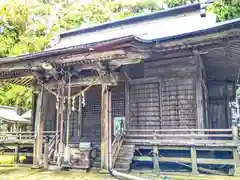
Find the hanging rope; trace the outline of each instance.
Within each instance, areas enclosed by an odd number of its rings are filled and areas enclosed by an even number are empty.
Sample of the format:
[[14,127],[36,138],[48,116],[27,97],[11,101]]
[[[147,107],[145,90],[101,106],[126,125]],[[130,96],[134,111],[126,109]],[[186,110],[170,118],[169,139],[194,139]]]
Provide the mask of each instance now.
[[[84,93],[98,81],[108,73],[105,73],[101,75],[90,83],[88,86],[81,91],[73,95],[70,95],[70,98],[75,98],[81,95],[83,96]],[[59,98],[68,98],[68,96],[60,95],[59,97],[57,93],[49,89],[45,84],[41,83],[40,84],[44,86],[45,89],[55,96]]]
[[[64,114],[64,100],[65,99],[61,98],[60,105],[60,141],[62,144],[63,140],[63,128]],[[64,92],[64,86],[62,85],[60,94],[62,94],[63,96]]]
[[66,129],[67,127],[66,132],[66,146],[68,146],[69,142],[69,126],[71,111],[71,76],[69,72],[69,76],[68,89],[68,101],[67,116],[67,125]]

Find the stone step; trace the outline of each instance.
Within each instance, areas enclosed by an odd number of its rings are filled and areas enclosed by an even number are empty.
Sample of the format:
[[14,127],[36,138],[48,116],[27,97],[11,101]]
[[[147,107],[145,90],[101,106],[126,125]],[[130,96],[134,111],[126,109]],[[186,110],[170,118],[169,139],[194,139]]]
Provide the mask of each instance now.
[[101,166],[101,161],[95,161],[97,160],[94,161],[92,166],[95,168],[100,168]]

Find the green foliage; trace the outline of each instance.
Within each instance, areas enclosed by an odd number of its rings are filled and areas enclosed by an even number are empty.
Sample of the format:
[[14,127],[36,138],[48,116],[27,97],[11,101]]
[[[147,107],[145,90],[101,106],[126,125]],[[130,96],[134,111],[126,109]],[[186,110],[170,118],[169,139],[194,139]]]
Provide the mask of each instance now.
[[237,98],[240,98],[240,87],[238,87],[236,93]]
[[208,11],[212,12],[217,15],[217,17],[220,21],[224,21],[232,19],[239,18],[240,16],[240,4],[238,3],[233,3],[233,1],[225,0],[217,0],[219,1],[215,1],[210,7],[209,5]]
[[[0,164],[6,164],[4,165],[9,164],[14,164],[15,160],[15,156],[13,155],[1,155],[0,158]],[[20,162],[24,162],[22,161],[26,160],[26,156],[20,156],[19,159]]]
[[164,3],[170,8],[171,8],[183,5],[187,4],[188,0],[164,0]]
[[[147,12],[151,12],[162,8],[154,1],[128,1],[127,3],[122,1],[117,2],[102,0],[104,1],[98,0],[88,4],[80,4],[76,2],[61,1],[55,0],[47,0],[36,3],[30,6],[22,3],[16,0],[9,0],[0,6],[0,25],[4,30],[0,35],[0,57],[10,56],[14,56],[26,53],[30,53],[40,51],[46,48],[53,36],[52,36],[55,32],[97,24],[113,20],[121,19],[127,17]],[[0,105],[17,106],[23,107],[26,109],[31,108],[31,90],[24,87],[7,84],[0,86]]]
[[[79,1],[57,0],[32,0],[35,2],[30,5],[22,4],[26,1],[8,0],[2,5],[0,1],[0,25],[4,31],[0,35],[0,57],[12,56],[40,51],[46,48],[55,33],[67,30],[81,27],[85,27],[102,23],[121,19],[160,10],[166,7],[170,8],[198,1],[198,0],[146,0],[121,0],[117,1],[107,0],[92,0],[92,2],[87,4],[79,4]],[[31,104],[31,90],[22,87],[6,84],[0,88],[0,105],[18,106],[30,108]],[[240,6],[228,4],[226,0],[219,0],[212,5],[208,10],[217,14],[218,18],[222,21],[238,17],[240,17]]]
[[23,86],[14,85],[10,84],[5,84],[0,86],[0,103],[1,105],[10,106],[18,106],[24,108],[24,110],[32,108],[31,107],[31,93],[32,93],[31,89],[23,87]]

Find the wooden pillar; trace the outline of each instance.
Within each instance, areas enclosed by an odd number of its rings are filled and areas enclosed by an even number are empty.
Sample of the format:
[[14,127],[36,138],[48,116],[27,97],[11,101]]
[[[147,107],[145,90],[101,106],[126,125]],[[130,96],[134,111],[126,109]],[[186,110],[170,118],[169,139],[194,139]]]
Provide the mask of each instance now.
[[32,131],[35,131],[35,123],[37,110],[37,106],[38,94],[34,91],[36,90],[33,90],[32,99],[32,104],[31,117],[31,121],[32,129],[31,127]]
[[13,124],[10,124],[10,132],[13,132]]
[[108,155],[109,155],[108,157],[109,165],[108,169],[112,169],[113,164],[112,157],[112,105],[111,90],[112,89],[108,88]]
[[238,128],[236,124],[233,124],[232,127],[232,134],[233,140],[236,144],[239,140],[238,129]]
[[195,86],[196,92],[196,106],[197,118],[196,127],[197,129],[201,129],[204,128],[203,115],[203,100],[201,79],[202,79],[201,68],[201,59],[199,55],[197,55],[195,56],[197,63],[197,74]]
[[[237,148],[233,148],[233,158],[235,163],[234,168],[234,175],[236,176],[240,176],[240,158]],[[237,123],[233,123],[232,128],[232,135],[234,143],[235,144],[239,144],[239,141],[238,128],[236,124]]]
[[104,169],[109,169],[110,165],[109,166],[109,161],[108,157],[109,153],[109,140],[111,143],[111,136],[109,136],[109,131],[111,131],[111,129],[109,125],[109,95],[110,93],[108,88],[106,84],[102,84],[101,103],[101,168]]
[[47,139],[44,143],[44,169],[48,169],[48,153],[49,155],[48,146],[48,141]]
[[79,96],[78,103],[78,137],[82,137],[83,129],[83,123],[82,110],[83,106],[82,105],[82,96]]
[[160,171],[159,164],[159,157],[158,146],[153,146],[153,159],[154,171],[159,172]]
[[15,164],[18,164],[19,162],[19,146],[20,145],[16,144],[15,151]]
[[129,90],[130,86],[128,81],[129,80],[125,81],[125,125],[126,129],[129,129],[131,125],[130,122],[129,114],[130,104],[130,97]]
[[[59,116],[60,112],[60,105],[59,101],[60,102],[59,98],[56,97],[56,117],[55,115],[56,119],[56,127],[55,142],[54,159],[53,157],[54,161],[57,161],[58,151],[59,135],[59,124],[60,114]],[[59,83],[57,89],[58,97],[60,94],[60,90]]]
[[237,150],[237,148],[233,148],[233,158],[235,163],[234,166],[234,175],[236,176],[240,176],[240,158],[239,154]]
[[191,147],[191,156],[192,170],[192,174],[198,174],[199,172],[198,173],[197,161],[197,157],[196,148],[195,147]]
[[43,108],[44,89],[43,85],[39,94],[38,93],[37,104],[35,122],[35,136],[34,149],[34,153],[33,162],[34,166],[41,166],[40,162],[41,162],[42,155],[43,135],[43,127],[44,129],[42,110],[43,110],[42,106]]
[[[159,172],[160,171],[159,164],[159,156],[158,147],[159,146],[155,145],[153,147],[153,161],[154,171]],[[156,135],[156,133],[154,133],[154,138],[152,139],[157,140]]]

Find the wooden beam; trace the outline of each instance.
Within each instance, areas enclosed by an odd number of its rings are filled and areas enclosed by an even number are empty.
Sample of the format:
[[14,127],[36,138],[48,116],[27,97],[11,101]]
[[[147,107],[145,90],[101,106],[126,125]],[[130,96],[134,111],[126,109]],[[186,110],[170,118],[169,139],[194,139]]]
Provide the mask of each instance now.
[[[108,76],[106,77],[104,77],[98,80],[95,80],[99,78],[99,76],[85,77],[83,78],[73,79],[71,83],[71,87],[75,87],[84,86],[92,85],[92,82],[95,81],[94,85],[98,85],[105,84],[109,86],[113,86],[114,85],[119,81],[118,74],[114,74],[116,75],[112,78]],[[53,80],[55,81],[51,81],[47,83],[45,83],[47,87],[47,88],[52,89],[57,89],[57,81]]]
[[134,128],[126,130],[128,132],[152,132],[150,133],[159,132],[219,132],[217,133],[224,132],[232,132],[232,129],[132,129]]
[[233,141],[229,140],[195,140],[192,142],[184,140],[179,141],[179,139],[173,139],[157,140],[157,141],[146,139],[124,139],[125,143],[139,145],[153,145],[170,146],[190,146],[207,147],[237,147],[238,145],[239,144],[234,144]]
[[[161,162],[180,162],[187,163],[191,163],[191,159],[190,158],[178,157],[158,157],[158,160]],[[152,157],[144,156],[134,156],[133,160],[140,161],[151,161],[152,163]]]
[[[196,162],[200,164],[208,164],[225,165],[234,165],[234,161],[231,159],[218,159],[202,158],[197,158],[197,160]],[[158,157],[158,158],[160,162],[164,162],[181,163],[192,163],[191,158],[181,157]],[[152,157],[146,156],[134,156],[133,160],[140,161],[147,161],[152,162]]]
[[62,55],[53,55],[46,57],[43,58],[43,55],[36,58],[31,57],[27,58],[21,60],[21,57],[18,59],[2,61],[0,63],[0,68],[2,71],[6,71],[27,70],[34,70],[43,69],[42,65],[44,64],[42,63],[52,63],[68,65],[77,64],[93,64],[105,61],[118,60],[122,65],[127,64],[132,64],[140,62],[143,59],[150,56],[145,53],[133,52],[127,52],[123,49],[114,49],[116,50],[111,50],[99,52],[91,52],[79,54],[72,54],[66,53]]
[[[162,139],[166,139],[170,138],[172,139],[176,138],[178,139],[182,138],[186,140],[193,139],[197,139],[201,138],[201,139],[213,137],[226,138],[224,137],[232,138],[232,135],[230,134],[182,134],[178,133],[180,134],[157,134],[155,135],[159,140]],[[139,132],[134,133],[136,134],[126,134],[125,136],[129,138],[144,138],[148,139],[154,137],[154,135],[154,134],[145,133],[143,134],[144,133],[139,134]]]
[[40,55],[39,57],[35,57],[31,56],[23,58],[19,57],[17,57],[14,59],[10,60],[7,58],[0,61],[0,69],[4,70],[13,71],[11,70],[32,69],[41,69],[42,67],[43,62],[52,63],[57,63],[61,64],[66,63],[70,63],[82,61],[82,65],[84,61],[88,61],[88,65],[89,63],[90,62],[99,61],[99,59],[94,59],[97,57],[101,59],[112,57],[114,55],[119,55],[126,56],[124,51],[122,50],[114,50],[110,51],[105,51],[103,56],[103,52],[91,52],[79,54],[67,53],[62,54],[58,55],[49,55],[45,58],[44,55]]

